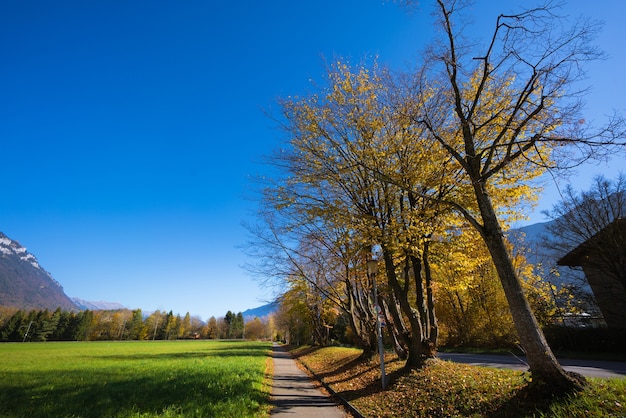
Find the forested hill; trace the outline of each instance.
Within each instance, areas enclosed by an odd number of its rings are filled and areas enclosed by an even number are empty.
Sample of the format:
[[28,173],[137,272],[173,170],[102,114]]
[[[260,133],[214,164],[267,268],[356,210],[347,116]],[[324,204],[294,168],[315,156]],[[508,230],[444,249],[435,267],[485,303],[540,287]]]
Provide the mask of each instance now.
[[0,306],[19,308],[24,310],[37,309],[49,309],[53,310],[59,307],[66,310],[76,310],[77,306],[72,301],[64,292],[62,286],[46,271],[40,266],[35,256],[17,242],[0,232]]

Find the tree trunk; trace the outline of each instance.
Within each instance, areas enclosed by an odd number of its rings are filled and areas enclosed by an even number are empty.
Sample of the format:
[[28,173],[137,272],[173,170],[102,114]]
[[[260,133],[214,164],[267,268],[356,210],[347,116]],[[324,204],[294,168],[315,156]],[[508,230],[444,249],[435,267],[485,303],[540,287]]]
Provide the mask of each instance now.
[[565,372],[560,365],[552,352],[524,294],[506,245],[500,225],[492,205],[491,200],[485,190],[485,185],[480,182],[475,182],[474,187],[483,222],[483,227],[481,234],[491,255],[506,296],[520,341],[527,357],[534,383],[544,383],[548,385],[549,390],[564,392],[583,388],[586,382],[584,377]]
[[432,346],[433,354],[434,355],[437,348],[438,332],[439,332],[437,320],[435,312],[435,308],[434,295],[432,287],[432,277],[429,259],[429,238],[424,242],[423,257],[424,270],[426,289],[427,305],[429,316],[429,332],[428,339]]
[[408,352],[407,349],[410,335],[398,311],[397,303],[392,294],[388,297],[392,300],[387,301],[384,297],[382,300],[382,305],[385,312],[391,319],[391,321],[388,320],[387,327],[389,333],[394,342],[394,350],[401,360],[406,360],[408,356]]
[[422,366],[424,360],[422,342],[423,334],[420,321],[417,312],[413,310],[409,303],[408,296],[398,282],[391,254],[383,246],[383,255],[385,263],[385,268],[390,286],[398,302],[403,313],[409,321],[410,329],[410,335],[405,336],[408,346],[408,356],[405,365],[406,368],[418,368]]
[[345,280],[346,292],[348,298],[348,310],[349,324],[357,340],[357,344],[363,351],[361,358],[370,360],[375,354],[376,340],[375,330],[366,324],[364,312],[358,298],[353,294],[359,290],[354,289],[349,280]]

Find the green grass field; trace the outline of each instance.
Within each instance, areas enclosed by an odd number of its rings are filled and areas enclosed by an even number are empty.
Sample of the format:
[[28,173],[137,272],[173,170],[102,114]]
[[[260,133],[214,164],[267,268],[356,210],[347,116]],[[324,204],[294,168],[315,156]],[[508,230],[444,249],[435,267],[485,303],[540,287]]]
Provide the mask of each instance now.
[[269,381],[271,370],[270,343],[217,341],[134,341],[130,342],[80,342],[6,343],[0,344],[0,417],[263,417],[269,414]]

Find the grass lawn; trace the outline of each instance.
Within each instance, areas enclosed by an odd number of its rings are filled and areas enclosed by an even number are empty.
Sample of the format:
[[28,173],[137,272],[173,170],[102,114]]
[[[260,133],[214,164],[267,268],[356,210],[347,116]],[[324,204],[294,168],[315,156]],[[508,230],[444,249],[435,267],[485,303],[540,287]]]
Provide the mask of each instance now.
[[381,391],[380,368],[378,360],[367,364],[357,361],[360,350],[339,347],[317,348],[308,347],[292,350],[294,355],[362,413],[366,417],[569,417],[626,417],[626,378],[614,379],[600,379],[588,378],[589,386],[585,391],[560,398],[546,398],[536,391],[529,389],[530,374],[513,371],[478,367],[442,361],[431,361],[422,369],[405,373],[401,370],[403,363],[389,353],[386,370],[391,379],[387,392]]
[[269,355],[271,343],[216,341],[133,341],[128,342],[80,342],[6,343],[0,344],[0,417],[8,417],[264,417],[269,415],[269,386],[273,361]]

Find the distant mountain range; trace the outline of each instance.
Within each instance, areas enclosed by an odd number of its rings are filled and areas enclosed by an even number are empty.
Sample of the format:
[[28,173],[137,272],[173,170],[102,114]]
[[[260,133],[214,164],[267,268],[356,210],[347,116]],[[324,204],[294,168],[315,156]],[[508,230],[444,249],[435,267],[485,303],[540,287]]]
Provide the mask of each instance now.
[[55,280],[46,270],[42,268],[34,255],[30,253],[19,242],[12,239],[0,232],[0,306],[30,310],[55,310],[60,307],[64,310],[74,311],[79,310],[109,310],[126,309],[123,305],[116,303],[99,301],[91,302],[76,298],[71,298],[66,295],[60,283]]
[[[71,298],[66,295],[60,283],[55,280],[48,272],[41,267],[36,257],[18,242],[0,232],[0,306],[28,310],[55,310],[60,307],[64,310],[111,310],[128,309],[118,302],[95,301],[88,301],[76,297]],[[249,309],[242,313],[246,320],[266,317],[277,309],[277,303],[271,303],[253,309]]]
[[[20,308],[25,310],[44,309],[54,310],[59,307],[66,310],[108,310],[127,309],[122,305],[116,302],[88,301],[78,298],[70,298],[65,294],[61,285],[46,271],[39,264],[35,256],[31,254],[21,245],[0,232],[0,306]],[[542,235],[546,234],[549,223],[545,222],[530,225],[510,231],[509,238],[517,245],[522,245],[530,250],[531,262],[545,262],[547,258],[552,258],[541,249],[540,244]],[[266,317],[278,309],[278,303],[274,302],[256,308],[245,310],[242,314],[246,320]]]
[[273,313],[277,311],[279,305],[278,302],[273,302],[253,309],[249,309],[243,312],[242,313],[245,321],[252,320],[255,318],[261,319],[268,316]]
[[128,309],[121,304],[116,302],[94,301],[88,301],[74,297],[73,296],[72,300],[80,310],[113,310]]

